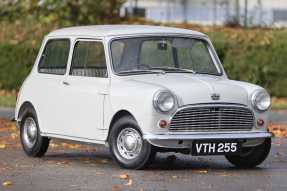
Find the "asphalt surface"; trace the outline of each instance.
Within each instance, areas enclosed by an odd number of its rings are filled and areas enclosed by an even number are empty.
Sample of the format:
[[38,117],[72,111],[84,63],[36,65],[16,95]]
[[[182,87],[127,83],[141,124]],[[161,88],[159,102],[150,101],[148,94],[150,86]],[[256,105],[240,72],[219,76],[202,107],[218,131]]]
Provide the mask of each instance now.
[[12,108],[6,108],[0,107],[0,118],[4,118],[11,119],[14,117],[14,110],[16,109]]
[[[0,190],[27,190],[31,191],[54,190],[68,191],[77,190],[125,190],[164,191],[168,190],[173,191],[201,190],[236,191],[263,191],[268,190],[287,191],[287,143],[286,139],[274,139],[271,153],[266,161],[259,167],[255,169],[243,170],[233,168],[230,164],[226,162],[225,158],[220,156],[216,157],[195,157],[177,154],[175,160],[169,160],[168,153],[164,154],[159,154],[152,166],[145,170],[138,171],[121,169],[111,161],[108,149],[101,147],[92,147],[86,150],[71,150],[67,149],[61,150],[56,150],[50,149],[44,158],[38,159],[26,157],[21,148],[15,149],[6,149],[1,151],[0,158],[0,163],[2,170],[0,177],[0,182],[12,181],[12,185],[9,187],[0,186]],[[119,175],[128,175],[129,179],[120,179]]]
[[[97,190],[101,191],[110,190],[116,191],[118,190],[157,191],[187,191],[191,190],[234,191],[267,191],[271,190],[282,191],[287,191],[287,138],[274,138],[270,155],[264,163],[257,168],[253,169],[236,169],[221,156],[211,157],[196,157],[187,155],[168,153],[162,153],[158,154],[153,164],[147,169],[138,171],[121,169],[111,159],[108,149],[102,146],[89,145],[71,146],[58,140],[52,143],[46,155],[40,159],[27,157],[23,152],[17,137],[4,148],[0,150],[0,190],[32,191],[53,190],[69,191],[78,190]],[[11,133],[0,129],[0,143],[8,137],[13,137]],[[4,186],[1,184],[6,182],[11,180],[12,186]],[[0,116],[4,113],[8,115],[12,113],[1,111]]]

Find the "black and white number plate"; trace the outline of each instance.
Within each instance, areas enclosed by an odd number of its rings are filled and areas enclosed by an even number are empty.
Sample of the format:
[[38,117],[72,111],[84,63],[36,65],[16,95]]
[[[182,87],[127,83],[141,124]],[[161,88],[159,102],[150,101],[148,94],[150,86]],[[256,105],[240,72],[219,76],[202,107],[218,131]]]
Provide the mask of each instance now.
[[239,142],[235,141],[226,141],[222,142],[214,141],[196,141],[193,143],[192,150],[192,154],[195,155],[226,155],[237,154],[239,153],[241,149],[241,145]]

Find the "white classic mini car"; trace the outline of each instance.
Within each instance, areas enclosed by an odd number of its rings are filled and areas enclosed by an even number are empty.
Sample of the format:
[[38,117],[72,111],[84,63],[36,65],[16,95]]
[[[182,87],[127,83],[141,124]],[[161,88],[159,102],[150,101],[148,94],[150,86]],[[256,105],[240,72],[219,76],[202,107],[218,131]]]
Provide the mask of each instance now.
[[32,71],[24,82],[18,96],[15,118],[20,129],[23,148],[28,156],[37,157],[43,156],[47,150],[50,138],[58,138],[98,144],[106,144],[109,148],[114,159],[121,167],[133,169],[142,169],[154,159],[156,152],[178,152],[195,155],[225,155],[228,161],[238,167],[249,168],[257,166],[265,160],[271,148],[271,134],[267,131],[270,103],[270,95],[261,87],[243,82],[229,80],[208,37],[202,33],[189,30],[166,27],[130,25],[104,25],[100,26],[73,27],[57,30],[46,35]]

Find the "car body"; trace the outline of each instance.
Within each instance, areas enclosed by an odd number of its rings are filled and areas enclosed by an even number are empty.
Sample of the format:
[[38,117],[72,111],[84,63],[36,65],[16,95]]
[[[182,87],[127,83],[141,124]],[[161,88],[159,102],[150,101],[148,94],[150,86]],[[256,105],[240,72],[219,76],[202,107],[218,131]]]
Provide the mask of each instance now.
[[[84,142],[109,145],[116,161],[125,168],[142,168],[157,151],[176,151],[196,154],[196,149],[203,148],[198,154],[221,154],[233,157],[238,156],[241,149],[262,147],[260,153],[266,151],[262,161],[249,166],[257,165],[263,161],[269,152],[271,135],[267,129],[269,117],[270,98],[267,92],[261,87],[245,82],[229,80],[208,37],[201,33],[190,30],[167,27],[136,25],[101,25],[97,26],[75,27],[60,29],[49,33],[44,39],[32,71],[23,83],[17,100],[15,118],[22,134],[21,138],[24,149],[28,155],[42,156],[45,152],[49,139],[54,138],[66,139]],[[45,142],[45,146],[39,146],[38,150],[34,148],[39,142]],[[223,148],[222,153],[218,152],[218,148],[213,152],[214,146]],[[232,155],[231,150],[236,147],[236,155]],[[235,162],[230,159],[233,164],[240,166]],[[28,122],[23,121],[28,118]]]

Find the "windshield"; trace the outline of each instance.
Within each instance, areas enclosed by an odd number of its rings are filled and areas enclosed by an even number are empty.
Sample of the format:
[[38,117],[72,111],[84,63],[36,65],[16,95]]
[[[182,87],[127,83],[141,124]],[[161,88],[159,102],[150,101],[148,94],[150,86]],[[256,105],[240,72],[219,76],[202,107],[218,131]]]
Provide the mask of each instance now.
[[127,74],[144,73],[158,73],[162,72],[167,73],[196,73],[216,75],[220,75],[221,73],[219,69],[214,62],[209,49],[209,45],[205,40],[181,37],[140,37],[136,38],[115,39],[111,44],[111,48],[114,73],[129,75]]

